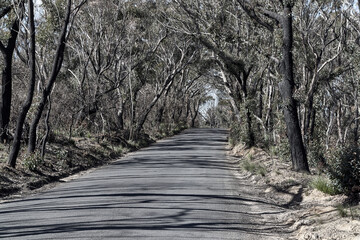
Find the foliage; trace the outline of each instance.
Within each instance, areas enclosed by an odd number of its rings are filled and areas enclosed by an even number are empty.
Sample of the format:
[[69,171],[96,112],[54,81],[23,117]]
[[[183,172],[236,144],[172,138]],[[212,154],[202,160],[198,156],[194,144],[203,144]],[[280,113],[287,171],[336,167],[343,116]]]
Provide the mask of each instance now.
[[355,192],[359,192],[360,180],[360,164],[359,157],[360,151],[357,146],[343,146],[338,149],[329,160],[329,170],[330,178],[338,189],[347,194],[352,194]]
[[319,170],[321,171],[325,169],[326,165],[325,158],[325,149],[323,143],[322,145],[319,138],[318,140],[317,140],[310,142],[309,146],[308,147],[308,155],[309,163],[311,167],[315,167]]
[[233,122],[230,128],[229,137],[229,142],[231,146],[234,146],[241,142],[242,138],[241,131],[241,125],[239,123],[235,122],[234,124]]
[[28,154],[25,156],[23,161],[22,164],[25,169],[32,171],[36,171],[38,168],[43,162],[42,158],[41,157],[38,153],[33,153],[35,154]]
[[271,155],[276,156],[283,160],[285,162],[291,161],[290,160],[290,147],[288,142],[287,139],[283,138],[281,138],[279,143],[275,144],[277,145],[272,145],[269,147],[269,151]]

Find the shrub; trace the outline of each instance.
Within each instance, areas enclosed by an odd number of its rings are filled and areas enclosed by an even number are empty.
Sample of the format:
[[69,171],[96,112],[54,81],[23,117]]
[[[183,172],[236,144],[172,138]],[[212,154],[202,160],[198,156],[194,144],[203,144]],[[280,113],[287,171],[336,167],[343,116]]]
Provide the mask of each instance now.
[[317,140],[311,142],[308,147],[308,155],[309,163],[311,167],[315,167],[319,170],[322,171],[326,167],[325,156],[325,151],[324,147],[318,139],[315,139]]
[[358,191],[360,184],[360,167],[359,156],[360,152],[357,146],[346,146],[337,150],[329,162],[329,170],[330,178],[339,190],[340,189],[343,193],[350,195],[354,193],[354,191]]
[[279,157],[282,160],[286,162],[289,162],[291,158],[290,147],[287,138],[282,138],[278,144],[274,145],[269,147],[269,153],[270,155]]
[[22,163],[24,168],[29,170],[31,171],[35,171],[41,164],[43,162],[41,158],[38,154],[34,153],[36,154],[30,154],[26,155]]

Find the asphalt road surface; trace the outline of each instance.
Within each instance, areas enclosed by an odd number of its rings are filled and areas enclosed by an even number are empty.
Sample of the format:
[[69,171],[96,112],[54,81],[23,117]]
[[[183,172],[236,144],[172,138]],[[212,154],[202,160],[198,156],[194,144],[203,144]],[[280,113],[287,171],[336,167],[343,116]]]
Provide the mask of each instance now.
[[63,183],[51,190],[20,200],[0,204],[0,238],[7,239],[150,239],[158,240],[169,239],[279,239],[272,233],[277,227],[263,221],[262,215],[277,213],[278,209],[246,192],[251,192],[251,188],[234,176],[234,166],[226,158],[225,146],[227,131],[219,129],[190,129],[177,136],[159,142],[145,149],[139,151],[70,182]]

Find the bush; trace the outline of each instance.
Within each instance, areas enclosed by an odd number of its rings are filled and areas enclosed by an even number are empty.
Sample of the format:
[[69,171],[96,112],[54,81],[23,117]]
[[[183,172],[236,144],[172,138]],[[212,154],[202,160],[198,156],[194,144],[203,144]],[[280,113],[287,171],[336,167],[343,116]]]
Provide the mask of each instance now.
[[358,147],[354,146],[346,146],[337,150],[329,162],[329,170],[330,178],[339,190],[340,189],[343,193],[350,195],[358,191],[360,184],[360,167],[359,156],[360,152]]
[[325,149],[324,147],[319,140],[315,140],[310,143],[308,147],[308,158],[310,167],[314,167],[318,169],[319,171],[323,171],[326,166],[325,157]]
[[42,163],[43,162],[41,158],[38,154],[34,153],[36,154],[32,154],[26,155],[22,163],[24,168],[29,170],[31,171],[35,171]]
[[339,191],[336,187],[330,180],[323,177],[319,177],[315,179],[310,183],[310,185],[311,187],[320,191],[327,194],[331,195],[335,195],[339,193]]
[[288,139],[286,138],[282,138],[278,144],[270,146],[269,149],[269,151],[270,155],[279,157],[279,158],[285,162],[289,162],[291,159],[290,144],[289,146]]

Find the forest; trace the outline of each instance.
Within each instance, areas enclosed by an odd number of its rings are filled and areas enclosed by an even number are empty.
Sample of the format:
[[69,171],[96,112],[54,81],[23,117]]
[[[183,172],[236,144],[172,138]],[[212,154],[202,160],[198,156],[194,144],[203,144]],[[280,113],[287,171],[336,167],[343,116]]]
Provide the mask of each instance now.
[[328,174],[335,187],[340,191],[351,195],[360,191],[359,135],[360,65],[360,2],[351,0],[210,0],[37,0],[0,0],[0,64],[1,68],[0,133],[2,157],[1,164],[8,168],[16,168],[26,157],[44,158],[48,144],[60,138],[69,141],[78,137],[95,136],[99,139],[115,137],[123,144],[142,140],[157,139],[186,128],[203,126],[230,128],[230,144],[244,142],[248,147],[257,146],[275,154],[285,161],[291,161],[294,171],[310,173],[311,169]]

